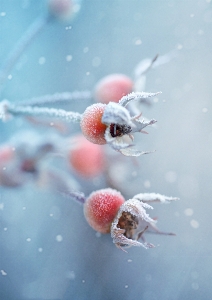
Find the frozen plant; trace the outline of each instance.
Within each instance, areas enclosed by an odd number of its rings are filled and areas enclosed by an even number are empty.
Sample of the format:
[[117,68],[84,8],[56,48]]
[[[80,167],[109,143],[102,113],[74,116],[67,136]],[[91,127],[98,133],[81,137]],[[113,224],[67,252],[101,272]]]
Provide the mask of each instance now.
[[153,125],[156,121],[154,119],[147,121],[141,118],[141,114],[132,117],[126,107],[130,102],[155,96],[160,93],[147,93],[143,92],[137,93],[134,92],[121,98],[119,103],[110,102],[106,105],[101,103],[94,104],[88,107],[83,114],[67,111],[60,109],[42,107],[26,106],[17,106],[7,101],[0,102],[0,118],[6,120],[13,116],[41,116],[60,119],[69,122],[79,122],[83,135],[91,142],[95,144],[108,144],[115,150],[127,156],[138,156],[149,153],[136,149],[133,144],[133,133],[138,132],[146,133],[143,129],[149,125]]
[[[101,233],[110,233],[114,243],[117,247],[122,249],[128,246],[141,246],[147,249],[155,246],[152,244],[145,241],[144,234],[149,231],[157,234],[170,235],[176,235],[172,233],[160,231],[156,226],[156,220],[153,219],[147,214],[146,209],[154,209],[146,202],[154,202],[167,203],[178,199],[179,198],[169,197],[160,194],[152,193],[137,194],[133,198],[126,201],[119,191],[109,188],[93,191],[87,198],[82,194],[77,192],[63,193],[64,195],[75,199],[84,204],[84,215],[89,225],[95,230]],[[142,242],[139,241],[141,238]]]

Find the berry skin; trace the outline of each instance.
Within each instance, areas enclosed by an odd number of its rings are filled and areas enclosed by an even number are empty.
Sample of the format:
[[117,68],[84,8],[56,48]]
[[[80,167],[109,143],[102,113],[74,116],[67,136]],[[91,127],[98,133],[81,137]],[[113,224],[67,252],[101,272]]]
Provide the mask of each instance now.
[[106,104],[98,103],[92,105],[88,107],[87,108],[83,114],[82,119],[80,124],[82,132],[86,139],[95,144],[97,144],[101,145],[106,144],[106,142],[105,137],[104,137],[107,126],[106,125],[102,123],[102,115],[103,115]]
[[111,225],[120,207],[125,201],[121,193],[114,189],[106,188],[107,189],[102,189],[94,192],[90,194],[86,201],[84,205],[84,214],[87,221],[92,228],[97,231],[101,233],[109,233],[110,231]]
[[0,149],[0,165],[2,165],[6,163],[11,161],[14,157],[14,152],[12,148],[12,147],[5,145],[3,146],[1,146]]
[[133,88],[133,82],[130,78],[123,74],[112,74],[105,77],[98,82],[95,89],[94,94],[96,101],[99,102],[107,104],[110,102],[117,102],[124,96],[132,92]]
[[78,0],[48,0],[48,9],[50,14],[55,17],[62,20],[67,21],[73,18],[78,11],[80,7],[79,2]]
[[96,144],[91,143],[87,139],[82,136],[78,136],[74,139],[73,144],[74,142],[74,148],[70,150],[69,154],[68,155],[68,159],[73,169],[80,175],[87,178],[91,178],[98,175],[99,174],[103,171],[104,167],[104,155],[102,147]]

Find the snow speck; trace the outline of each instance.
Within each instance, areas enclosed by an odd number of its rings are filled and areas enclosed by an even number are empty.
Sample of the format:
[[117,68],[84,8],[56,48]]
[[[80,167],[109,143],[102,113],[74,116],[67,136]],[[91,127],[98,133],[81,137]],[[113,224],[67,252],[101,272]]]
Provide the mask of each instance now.
[[72,61],[73,58],[72,55],[67,55],[66,58],[67,63],[68,62]]
[[38,252],[41,252],[39,253],[43,252],[43,248],[38,248]]
[[142,44],[142,42],[140,38],[137,38],[134,40],[134,44],[137,46]]
[[31,241],[31,238],[27,238],[26,241],[29,242]]
[[12,79],[12,75],[10,75],[12,74],[8,75],[8,79],[11,80]]
[[2,275],[2,276],[6,276],[7,274],[4,270],[0,270],[0,271]]
[[88,46],[87,48],[86,46],[83,50],[84,53],[87,53],[89,50]]
[[7,231],[7,227],[6,228],[5,226],[4,231]]
[[199,222],[193,219],[190,221],[190,225],[195,229],[199,228]]
[[38,61],[39,64],[41,65],[45,64],[46,60],[45,57],[40,57]]
[[133,261],[130,259],[128,259],[127,262],[130,263]]
[[4,203],[0,203],[0,210],[3,210],[4,208]]
[[181,50],[183,48],[182,44],[178,44],[177,47],[178,50]]
[[145,180],[144,183],[144,187],[148,189],[149,188],[151,187],[151,184],[149,180]]
[[72,28],[72,26],[67,26],[66,25],[65,30],[71,30]]
[[66,275],[66,276],[69,280],[73,280],[77,277],[76,276],[74,271],[68,271]]
[[56,238],[57,243],[58,242],[62,242],[63,238],[62,235],[57,235]]
[[203,108],[202,111],[203,113],[207,113],[208,111],[208,109],[207,108]]
[[0,16],[2,17],[6,16],[6,12],[0,12]]
[[187,216],[192,216],[194,212],[193,213],[193,209],[189,208],[188,208],[184,210],[184,214]]
[[128,287],[128,285],[125,285],[126,290]]

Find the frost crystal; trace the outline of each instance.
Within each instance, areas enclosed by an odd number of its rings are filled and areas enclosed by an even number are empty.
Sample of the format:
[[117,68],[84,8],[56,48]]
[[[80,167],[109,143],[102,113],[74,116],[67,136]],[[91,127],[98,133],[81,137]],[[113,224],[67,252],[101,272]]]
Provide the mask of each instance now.
[[103,114],[102,119],[102,123],[107,125],[107,128],[105,132],[105,139],[112,147],[112,148],[126,156],[139,156],[145,154],[150,153],[150,151],[140,151],[134,147],[132,143],[133,139],[134,139],[132,133],[139,132],[144,132],[142,129],[157,122],[153,119],[148,121],[140,117],[142,115],[131,117],[129,111],[125,108],[127,104],[134,100],[138,100],[143,99],[157,95],[158,93],[143,93],[132,93],[126,96],[122,97],[118,104],[111,101],[106,107]]
[[[143,235],[145,231],[150,231],[158,234],[175,235],[172,233],[168,233],[160,231],[155,225],[156,221],[150,217],[146,212],[146,209],[153,209],[153,207],[144,202],[158,202],[165,203],[172,200],[177,200],[178,198],[169,197],[162,195],[154,193],[149,194],[145,193],[143,194],[137,194],[131,199],[122,204],[111,226],[111,236],[113,240],[117,247],[121,248],[127,246],[141,246],[145,248],[151,248],[155,246],[150,243],[146,243]],[[137,241],[141,238],[143,241],[143,243]]]

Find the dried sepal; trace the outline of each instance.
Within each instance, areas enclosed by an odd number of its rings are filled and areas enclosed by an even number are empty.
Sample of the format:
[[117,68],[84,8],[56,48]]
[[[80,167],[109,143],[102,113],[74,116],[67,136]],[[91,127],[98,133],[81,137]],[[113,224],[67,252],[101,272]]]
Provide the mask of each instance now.
[[148,120],[148,121],[143,118],[141,119],[138,117],[140,116],[132,118],[133,122],[135,126],[132,128],[132,132],[142,132],[142,131],[145,127],[150,126],[156,123],[157,121],[154,119]]
[[134,138],[132,133],[137,132],[147,133],[142,129],[157,122],[154,119],[150,120],[145,120],[143,117],[141,120],[141,114],[137,116],[131,117],[128,110],[119,104],[112,102],[110,102],[106,107],[103,114],[102,119],[102,123],[106,124],[107,128],[105,132],[105,139],[108,144],[115,150],[121,153],[126,156],[141,156],[141,155],[150,153],[153,151],[141,151],[135,148],[132,142]]
[[151,153],[154,151],[141,151],[136,148],[132,146],[127,147],[129,148],[119,149],[119,153],[120,151],[123,155],[128,156],[138,157],[142,155]]
[[120,105],[124,107],[126,107],[131,101],[138,100],[147,99],[145,98],[153,97],[161,93],[161,92],[152,93],[142,92],[133,92],[129,94],[125,96],[124,96],[120,99],[119,104]]
[[141,246],[145,248],[151,248],[155,245],[148,243],[144,243],[138,242],[138,239],[141,238],[144,231],[148,228],[148,224],[154,224],[155,222],[146,212],[145,208],[153,209],[152,207],[141,202],[136,199],[131,199],[122,204],[111,226],[111,236],[116,246],[120,248],[128,246]]
[[136,199],[143,202],[154,202],[169,203],[171,201],[175,201],[180,199],[176,197],[170,197],[163,195],[162,195],[158,193],[141,193],[134,196],[133,199]]

